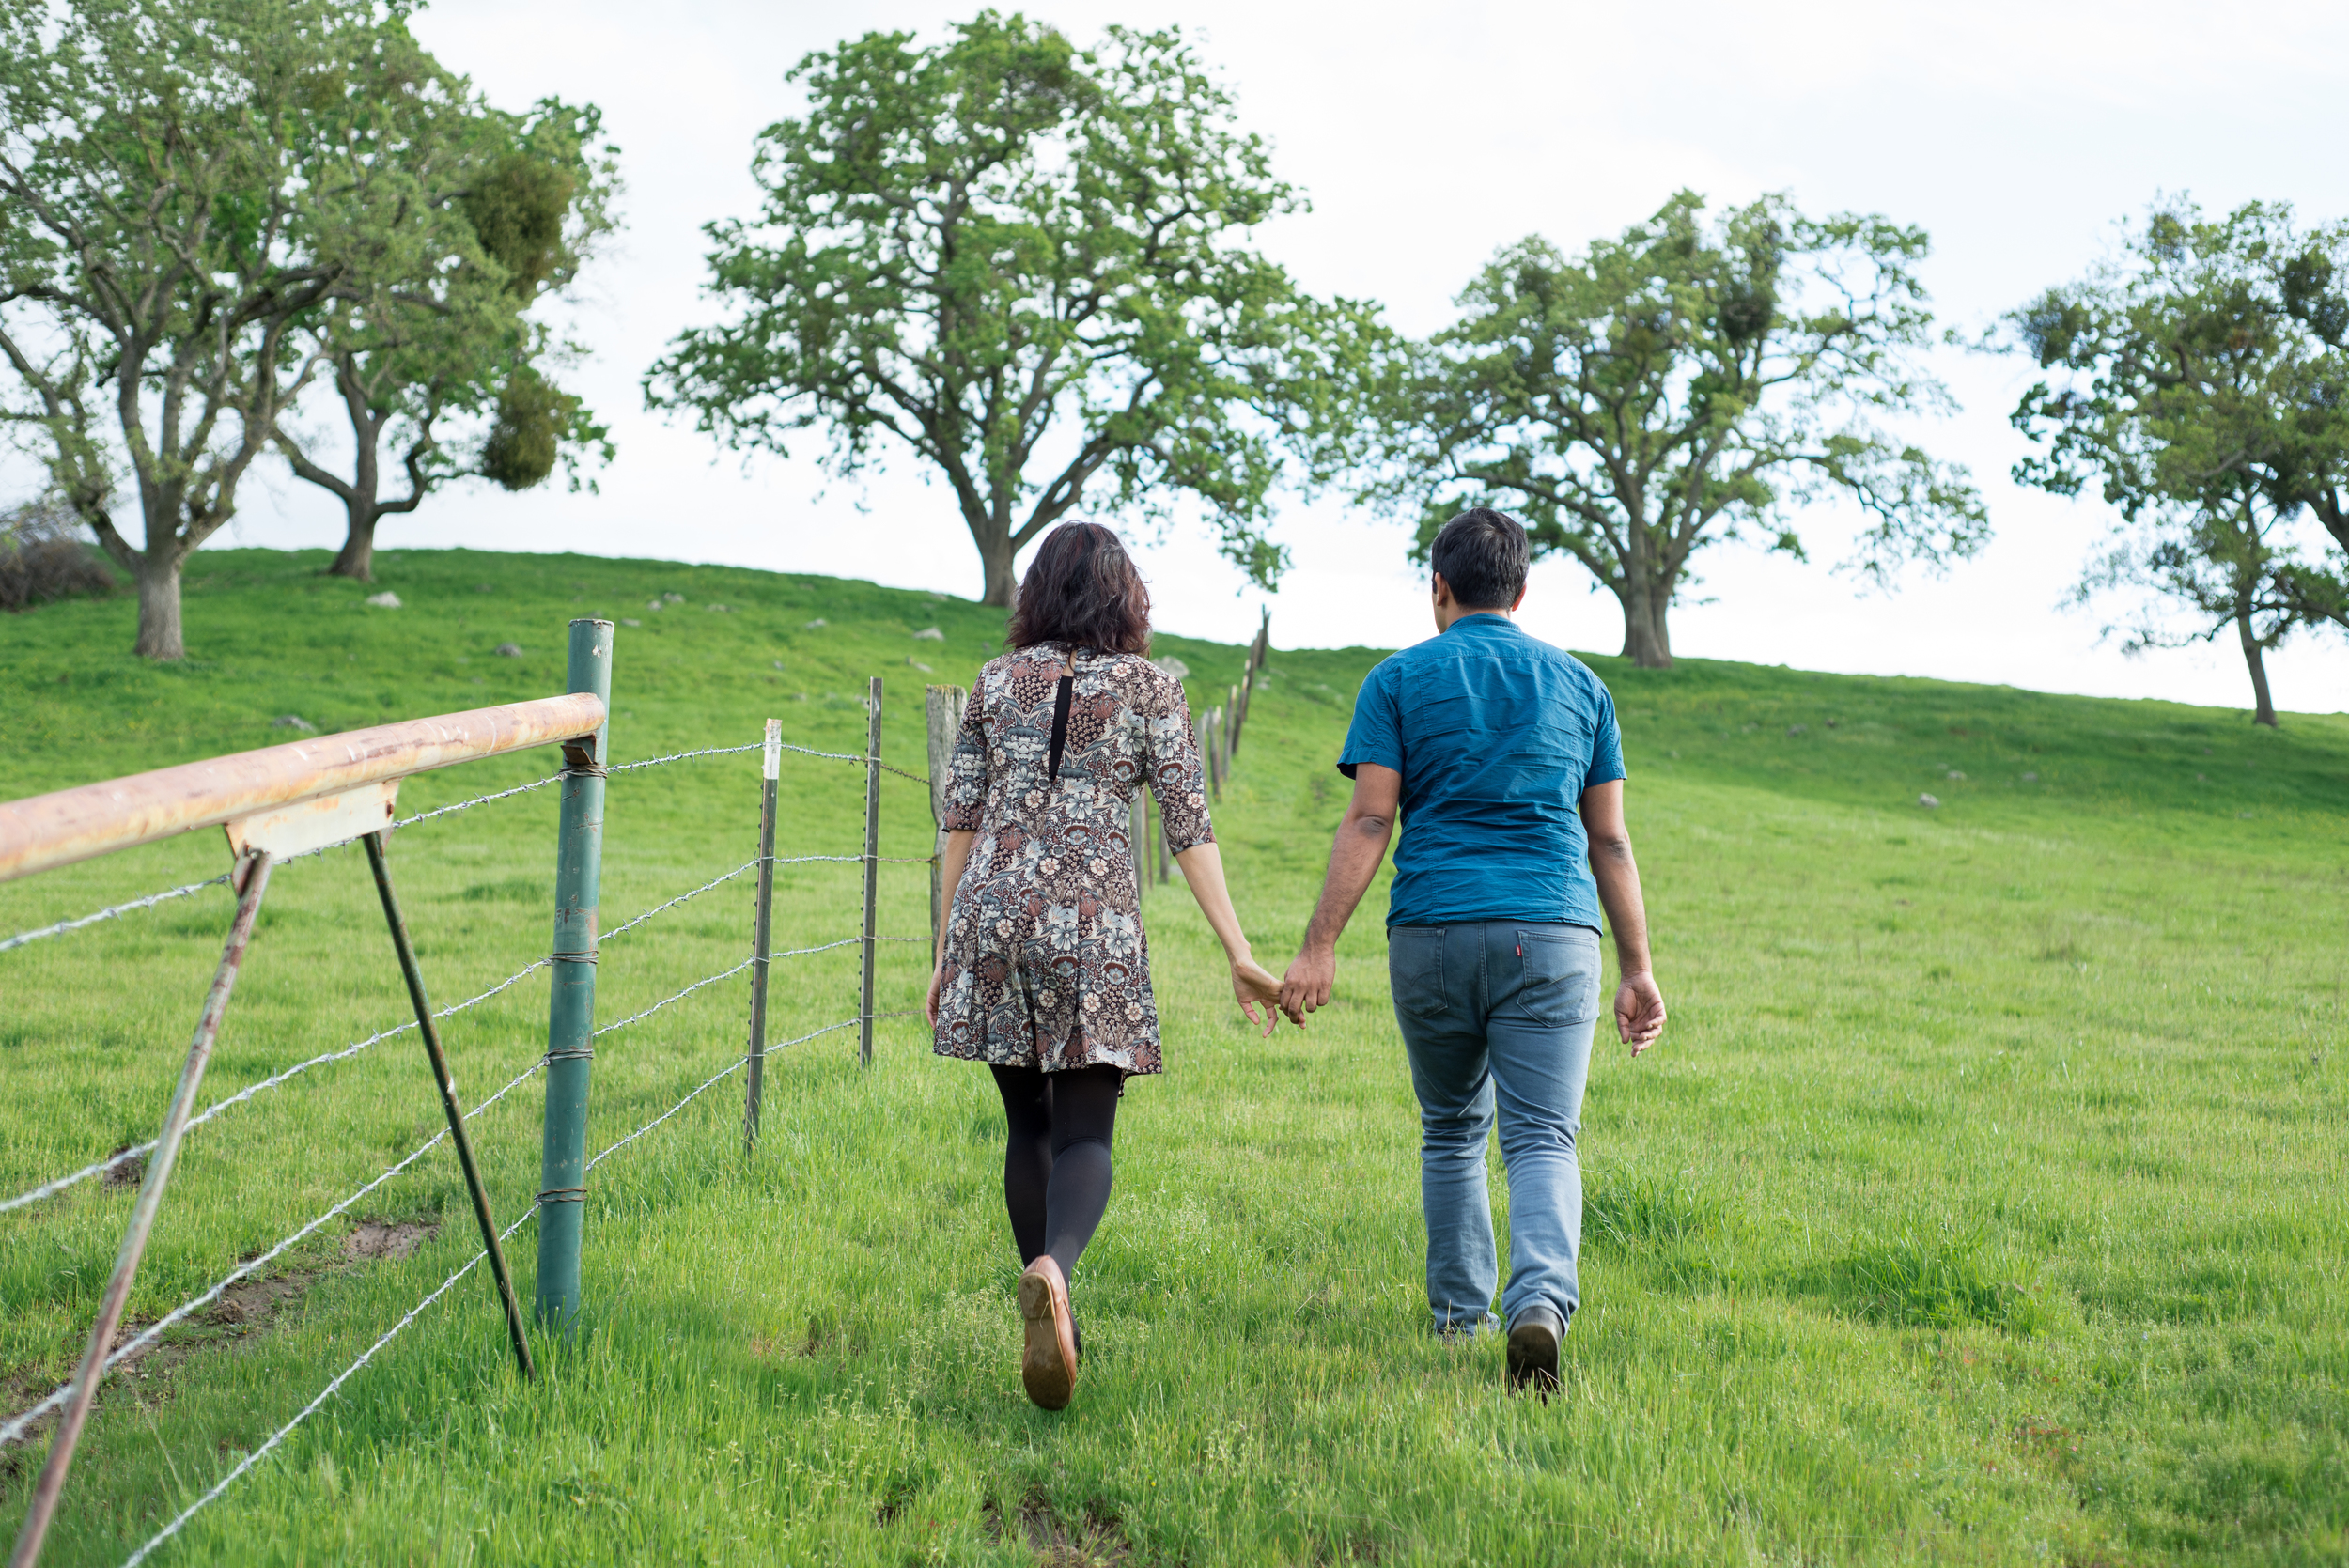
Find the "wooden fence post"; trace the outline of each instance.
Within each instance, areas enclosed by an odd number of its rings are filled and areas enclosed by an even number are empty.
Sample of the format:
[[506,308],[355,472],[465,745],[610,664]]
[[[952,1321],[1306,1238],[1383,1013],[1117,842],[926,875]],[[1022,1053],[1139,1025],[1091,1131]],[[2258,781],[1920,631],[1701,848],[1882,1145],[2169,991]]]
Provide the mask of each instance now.
[[947,810],[953,752],[967,705],[968,691],[959,686],[929,685],[926,691],[926,710],[929,796],[935,828],[930,874],[931,933],[933,940],[933,962],[948,911],[947,892],[943,886],[944,816]]

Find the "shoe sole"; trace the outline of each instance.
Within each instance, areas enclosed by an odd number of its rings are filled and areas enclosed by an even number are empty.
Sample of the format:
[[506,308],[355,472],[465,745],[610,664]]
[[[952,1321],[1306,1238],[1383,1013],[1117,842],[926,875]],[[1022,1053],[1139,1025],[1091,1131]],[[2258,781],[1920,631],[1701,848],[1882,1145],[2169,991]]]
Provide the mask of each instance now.
[[1074,1356],[1066,1290],[1057,1273],[1031,1267],[1019,1280],[1019,1298],[1025,1334],[1021,1372],[1023,1386],[1032,1402],[1043,1409],[1056,1411],[1065,1408],[1073,1395]]
[[1559,1389],[1559,1337],[1544,1323],[1522,1324],[1510,1331],[1507,1342],[1507,1363],[1509,1382],[1513,1389],[1530,1388],[1546,1402],[1551,1392]]

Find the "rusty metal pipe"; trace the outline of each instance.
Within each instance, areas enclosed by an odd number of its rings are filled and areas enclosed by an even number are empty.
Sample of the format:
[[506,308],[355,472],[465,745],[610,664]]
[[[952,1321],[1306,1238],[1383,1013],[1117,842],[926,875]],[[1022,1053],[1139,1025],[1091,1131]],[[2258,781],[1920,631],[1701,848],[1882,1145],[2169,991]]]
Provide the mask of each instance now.
[[489,1258],[519,1367],[526,1380],[536,1375],[525,1330],[496,1226],[467,1131],[464,1113],[451,1075],[412,941],[390,878],[385,853],[385,834],[380,831],[362,836],[366,853],[465,1181]]
[[195,762],[0,804],[0,882],[312,799],[454,764],[592,735],[604,723],[604,704],[593,694],[576,693],[366,728]]
[[132,1285],[243,958],[248,948],[270,872],[271,856],[257,849],[237,866],[238,907],[180,1077],[148,1165],[82,1360],[9,1560],[9,1568],[32,1568],[37,1561]]

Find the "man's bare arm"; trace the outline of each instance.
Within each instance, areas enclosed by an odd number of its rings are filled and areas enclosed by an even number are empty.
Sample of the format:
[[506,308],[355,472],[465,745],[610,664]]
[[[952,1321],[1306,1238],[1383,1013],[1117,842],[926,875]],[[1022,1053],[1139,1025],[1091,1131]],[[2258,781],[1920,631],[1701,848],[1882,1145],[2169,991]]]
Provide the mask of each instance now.
[[1334,838],[1327,876],[1301,950],[1283,979],[1279,1005],[1293,1020],[1301,1024],[1305,1015],[1328,1004],[1335,979],[1335,943],[1377,875],[1392,836],[1400,795],[1400,772],[1377,764],[1358,764],[1353,794]]
[[1614,937],[1622,974],[1614,1008],[1619,1035],[1638,1056],[1659,1037],[1667,1017],[1664,1002],[1654,978],[1641,883],[1624,815],[1621,779],[1587,788],[1580,797],[1580,815],[1589,843],[1590,863],[1609,925]]

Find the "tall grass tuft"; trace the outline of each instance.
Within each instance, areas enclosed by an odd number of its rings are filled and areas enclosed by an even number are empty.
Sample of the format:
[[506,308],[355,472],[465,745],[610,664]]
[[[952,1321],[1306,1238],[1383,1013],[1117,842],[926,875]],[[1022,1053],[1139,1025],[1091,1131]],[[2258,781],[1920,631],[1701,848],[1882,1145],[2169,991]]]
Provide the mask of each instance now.
[[1948,1328],[1977,1323],[2022,1335],[2031,1334],[2046,1322],[2042,1306],[2027,1287],[2003,1279],[1984,1262],[1979,1232],[1927,1239],[1906,1230],[1897,1240],[1867,1246],[1825,1267],[1816,1282],[1843,1310],[1868,1321],[1900,1326]]

